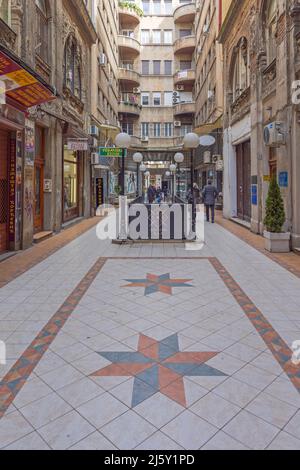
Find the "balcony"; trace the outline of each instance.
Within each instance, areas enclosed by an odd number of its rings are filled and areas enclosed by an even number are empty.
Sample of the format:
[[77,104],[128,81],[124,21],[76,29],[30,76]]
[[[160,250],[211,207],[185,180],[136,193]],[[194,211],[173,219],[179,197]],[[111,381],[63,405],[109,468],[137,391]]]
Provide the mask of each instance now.
[[185,85],[189,85],[187,84],[193,85],[193,84],[195,81],[196,76],[195,71],[194,69],[189,69],[187,70],[182,70],[177,72],[174,76],[174,84],[177,85],[181,85],[179,84]]
[[191,36],[187,36],[177,39],[174,44],[174,54],[193,54],[195,49],[196,41],[195,35],[189,35]]
[[125,6],[124,2],[120,2],[119,5],[119,18],[122,25],[132,25],[135,27],[139,24],[140,24],[141,19],[141,15],[137,12],[135,8],[130,6],[129,4]]
[[195,102],[183,102],[174,106],[174,115],[176,116],[188,114],[195,114]]
[[120,81],[125,83],[126,84],[131,87],[138,87],[140,84],[141,79],[140,74],[131,69],[119,67],[118,72],[118,77]]
[[192,24],[194,21],[196,13],[196,6],[194,2],[191,2],[193,3],[181,5],[175,9],[173,14],[174,22],[177,23],[187,23]]
[[118,35],[118,46],[120,50],[120,55],[124,57],[124,56],[129,57],[137,57],[140,53],[140,43],[135,38],[128,36],[122,35]]
[[118,112],[124,114],[130,115],[132,116],[139,117],[140,115],[141,108],[139,104],[128,101],[122,101],[119,103],[119,107]]

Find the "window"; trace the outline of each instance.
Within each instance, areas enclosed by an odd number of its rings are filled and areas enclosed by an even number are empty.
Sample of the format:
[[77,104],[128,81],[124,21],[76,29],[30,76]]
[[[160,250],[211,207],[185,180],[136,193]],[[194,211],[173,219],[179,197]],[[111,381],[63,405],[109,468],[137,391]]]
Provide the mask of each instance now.
[[153,61],[153,74],[156,75],[160,75],[161,71],[161,61],[155,61],[157,60]]
[[150,62],[148,61],[144,61],[143,59],[142,64],[142,75],[149,75],[149,71],[150,67],[149,66]]
[[9,25],[11,24],[11,0],[0,0],[0,17],[3,21]]
[[167,106],[173,106],[173,91],[169,91],[164,93],[164,105]]
[[277,0],[268,0],[266,3],[266,20],[265,18],[266,28],[265,35],[267,54],[267,61],[269,65],[276,57],[276,29],[277,25],[276,16],[276,10]]
[[164,126],[164,133],[165,137],[173,137],[173,123],[165,123]]
[[141,124],[141,136],[144,137],[148,137],[149,135],[149,123],[143,122]]
[[172,61],[167,60],[167,61],[164,62],[164,74],[167,75],[172,75]]
[[82,99],[81,71],[81,52],[76,40],[72,33],[67,39],[65,47],[64,68],[64,84],[78,99]]
[[153,14],[156,15],[160,15],[161,13],[161,0],[153,0]]
[[150,1],[148,0],[146,0],[142,2],[143,11],[145,16],[149,15],[150,13]]
[[172,4],[172,0],[165,0],[165,14],[168,15],[172,15],[173,11]]
[[172,44],[173,42],[173,34],[172,30],[164,30],[164,43],[167,44]]
[[160,44],[161,42],[161,31],[159,30],[153,30],[152,35],[154,45],[155,44]]
[[134,131],[133,122],[123,122],[122,125],[122,132],[124,132],[131,136],[135,135],[134,134]]
[[141,95],[141,102],[142,106],[149,106],[150,104],[150,94],[147,92],[143,92]]
[[192,30],[190,29],[180,29],[179,33],[179,37],[181,38],[185,37],[193,35],[192,34]]
[[154,92],[153,95],[153,105],[156,106],[160,106],[161,104],[161,93],[159,92]]
[[[37,40],[36,51],[39,56],[47,63],[49,62],[49,38],[48,21],[47,6],[45,0],[36,0],[37,22]],[[0,3],[1,5],[1,0]]]
[[148,30],[141,30],[141,43],[144,44],[149,44],[150,40],[150,31]]
[[180,61],[180,71],[186,70],[190,70],[192,68],[192,64],[191,61]]
[[161,124],[159,123],[154,123],[153,132],[154,130],[153,135],[155,137],[159,137],[157,138],[161,137]]
[[240,40],[236,49],[236,54],[234,60],[232,89],[233,97],[233,102],[241,95],[243,91],[249,87],[249,71],[248,46],[246,38],[242,37]]

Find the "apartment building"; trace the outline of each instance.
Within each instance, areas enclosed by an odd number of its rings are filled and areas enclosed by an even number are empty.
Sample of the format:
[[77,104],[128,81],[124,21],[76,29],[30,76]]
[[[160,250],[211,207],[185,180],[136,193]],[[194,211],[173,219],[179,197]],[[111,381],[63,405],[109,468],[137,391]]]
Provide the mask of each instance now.
[[[122,8],[122,1],[119,13],[120,22],[119,43],[120,65],[119,73],[120,85],[120,97],[119,118],[122,129],[133,137],[133,146],[142,151],[145,158],[150,161],[171,161],[175,151],[181,148],[182,138],[186,133],[192,131],[194,123],[195,106],[193,94],[195,78],[195,65],[194,61],[195,41],[194,23],[196,7],[194,2],[178,0],[148,0],[140,2],[131,2],[132,6],[128,6],[128,1]],[[151,174],[161,173],[161,167],[157,170],[152,166]]]
[[[91,123],[90,134],[92,139],[93,153],[98,153],[99,146],[111,146],[114,142],[114,138],[120,131],[118,120],[119,102],[119,78],[118,73],[119,57],[118,42],[119,20],[119,4],[118,0],[94,0],[92,5],[93,11],[93,17],[97,34],[97,39],[92,49],[91,70]],[[111,158],[102,157],[92,165],[92,208],[94,212],[98,206],[109,200],[110,174],[118,171],[118,162]]]

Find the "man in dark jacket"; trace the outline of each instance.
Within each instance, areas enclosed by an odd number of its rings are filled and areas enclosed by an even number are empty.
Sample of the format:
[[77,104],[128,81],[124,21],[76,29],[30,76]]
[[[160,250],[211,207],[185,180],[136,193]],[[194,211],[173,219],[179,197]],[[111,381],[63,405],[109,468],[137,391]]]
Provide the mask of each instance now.
[[208,179],[208,183],[204,188],[202,192],[203,200],[204,200],[204,204],[206,208],[206,214],[207,220],[209,223],[210,217],[210,209],[211,211],[211,217],[212,223],[214,223],[215,213],[215,202],[218,195],[218,191],[216,187],[212,185],[212,181]]

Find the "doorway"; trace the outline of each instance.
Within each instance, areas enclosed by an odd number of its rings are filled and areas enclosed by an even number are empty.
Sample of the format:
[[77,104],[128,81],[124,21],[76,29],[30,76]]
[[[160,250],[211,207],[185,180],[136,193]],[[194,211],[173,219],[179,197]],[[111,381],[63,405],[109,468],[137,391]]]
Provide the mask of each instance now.
[[35,233],[43,231],[44,201],[44,193],[43,189],[44,175],[44,163],[45,159],[44,152],[45,145],[44,144],[44,129],[36,126],[35,137],[35,152],[34,175],[34,231]]
[[9,220],[8,215],[8,142],[9,132],[0,129],[0,254],[8,249],[8,224]]
[[236,154],[237,176],[237,217],[250,223],[251,217],[251,146],[250,140],[236,146]]

